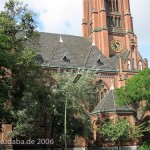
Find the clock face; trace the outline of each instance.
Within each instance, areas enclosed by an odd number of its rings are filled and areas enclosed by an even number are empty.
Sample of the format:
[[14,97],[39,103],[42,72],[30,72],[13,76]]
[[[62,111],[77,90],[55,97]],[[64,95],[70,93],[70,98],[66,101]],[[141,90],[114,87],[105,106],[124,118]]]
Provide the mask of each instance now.
[[121,52],[123,49],[123,44],[118,40],[112,40],[110,45],[113,51],[114,50],[116,52]]

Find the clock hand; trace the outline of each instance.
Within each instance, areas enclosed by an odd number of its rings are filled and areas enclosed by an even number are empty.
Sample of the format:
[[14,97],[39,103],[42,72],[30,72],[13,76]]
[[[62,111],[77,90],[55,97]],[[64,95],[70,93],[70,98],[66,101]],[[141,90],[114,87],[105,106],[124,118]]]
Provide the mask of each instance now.
[[118,46],[116,42],[115,44],[115,48],[118,48]]
[[120,46],[117,42],[116,44],[117,48],[120,48]]

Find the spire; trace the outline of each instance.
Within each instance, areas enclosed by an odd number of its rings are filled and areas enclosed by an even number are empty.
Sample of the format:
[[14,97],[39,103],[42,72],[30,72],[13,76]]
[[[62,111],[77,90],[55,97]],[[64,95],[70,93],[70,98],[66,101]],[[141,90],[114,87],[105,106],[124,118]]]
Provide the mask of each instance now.
[[60,33],[60,41],[58,42],[63,43],[63,41]]

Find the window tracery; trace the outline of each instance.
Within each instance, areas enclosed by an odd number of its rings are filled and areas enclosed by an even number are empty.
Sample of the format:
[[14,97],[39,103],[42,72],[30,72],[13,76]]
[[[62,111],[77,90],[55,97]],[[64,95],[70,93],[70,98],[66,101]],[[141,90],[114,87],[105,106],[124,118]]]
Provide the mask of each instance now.
[[119,5],[118,0],[105,0],[105,5],[106,11],[115,12],[119,12]]
[[109,16],[108,14],[107,19],[107,26],[110,27],[120,27],[118,28],[122,27],[121,17],[115,16]]
[[105,83],[101,80],[100,80],[96,82],[96,92],[97,104],[105,97],[108,91],[108,89]]

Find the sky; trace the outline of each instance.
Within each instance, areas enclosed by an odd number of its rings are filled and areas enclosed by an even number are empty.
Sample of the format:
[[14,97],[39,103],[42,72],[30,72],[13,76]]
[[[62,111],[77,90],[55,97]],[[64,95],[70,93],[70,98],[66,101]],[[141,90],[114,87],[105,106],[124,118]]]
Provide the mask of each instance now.
[[[82,0],[20,0],[27,4],[28,4],[29,9],[30,9],[38,15],[38,30],[44,32],[56,33],[61,34],[66,34],[73,35],[82,36],[82,25],[81,27],[82,19]],[[138,39],[138,49],[141,54],[143,58],[147,58],[149,62],[149,68],[150,66],[150,27],[149,29],[150,23],[150,7],[149,9],[150,4],[150,0],[130,0],[131,12],[133,19],[134,29],[134,33],[137,35]],[[3,7],[6,0],[0,0],[0,9],[1,11]]]

